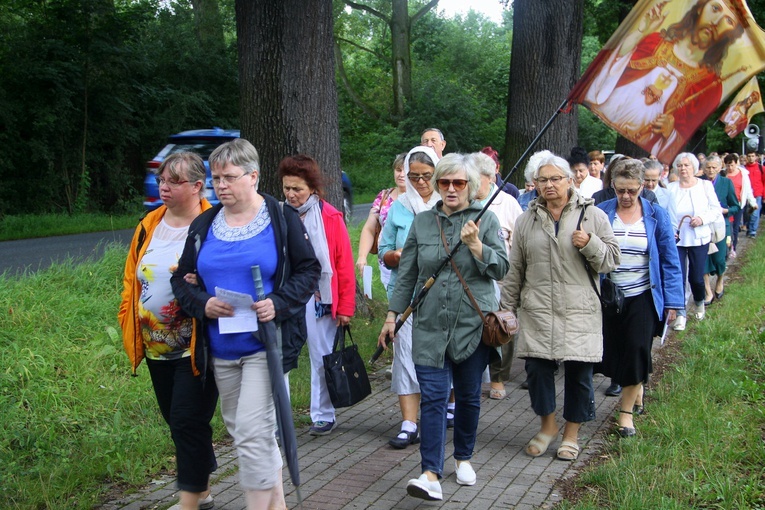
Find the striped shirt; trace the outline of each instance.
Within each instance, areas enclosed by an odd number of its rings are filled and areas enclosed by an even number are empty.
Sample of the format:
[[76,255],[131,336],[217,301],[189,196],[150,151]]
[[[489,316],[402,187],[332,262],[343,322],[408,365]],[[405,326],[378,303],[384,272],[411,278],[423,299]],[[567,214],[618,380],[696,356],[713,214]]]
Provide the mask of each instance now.
[[612,225],[615,236],[619,243],[621,251],[621,264],[611,275],[612,280],[624,291],[625,297],[633,297],[639,295],[650,288],[648,246],[645,225],[642,215],[635,223],[627,225],[616,214]]

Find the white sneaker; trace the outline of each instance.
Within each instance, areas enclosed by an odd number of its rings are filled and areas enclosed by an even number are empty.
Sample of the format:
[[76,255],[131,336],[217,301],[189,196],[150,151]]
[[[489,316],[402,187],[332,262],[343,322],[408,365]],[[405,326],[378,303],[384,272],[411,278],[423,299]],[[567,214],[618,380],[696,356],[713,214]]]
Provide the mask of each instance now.
[[475,484],[477,479],[476,474],[473,469],[469,461],[463,461],[459,462],[455,461],[455,468],[456,480],[459,485],[464,485],[471,486]]
[[431,501],[443,500],[441,487],[439,481],[429,481],[426,474],[423,473],[419,478],[409,480],[407,484],[407,493],[411,496]]
[[674,331],[681,331],[685,330],[686,324],[686,317],[684,316],[678,315],[673,323],[673,327],[672,327]]
[[700,321],[704,319],[705,315],[705,306],[703,302],[701,305],[696,305],[694,315],[695,319]]
[[[211,493],[205,498],[199,500],[199,510],[209,510],[214,508],[214,500]],[[180,510],[181,508],[180,502],[168,508],[168,510]]]

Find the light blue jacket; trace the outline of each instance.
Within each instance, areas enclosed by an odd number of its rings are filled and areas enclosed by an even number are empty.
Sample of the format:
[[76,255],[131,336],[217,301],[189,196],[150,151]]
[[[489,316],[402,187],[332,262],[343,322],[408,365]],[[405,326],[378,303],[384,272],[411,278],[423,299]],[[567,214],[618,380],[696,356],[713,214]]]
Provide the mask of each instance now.
[[[681,310],[685,308],[684,292],[681,269],[673,228],[670,221],[668,212],[663,207],[655,207],[648,201],[641,197],[642,208],[648,243],[649,259],[649,275],[653,300],[656,311],[660,320],[664,318],[664,309],[670,309]],[[617,199],[611,199],[596,205],[608,215],[609,220],[612,226],[615,217],[617,205]]]

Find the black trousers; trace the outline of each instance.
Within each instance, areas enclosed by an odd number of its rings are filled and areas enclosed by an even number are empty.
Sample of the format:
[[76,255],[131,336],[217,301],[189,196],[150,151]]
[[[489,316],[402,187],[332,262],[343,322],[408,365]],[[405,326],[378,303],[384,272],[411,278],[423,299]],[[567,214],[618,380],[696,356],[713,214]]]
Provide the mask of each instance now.
[[177,485],[179,490],[194,492],[202,492],[208,489],[209,476],[217,467],[212,441],[212,429],[210,422],[214,414],[218,397],[218,391],[212,374],[208,374],[204,387],[200,377],[194,377],[190,357],[174,360],[146,360],[149,370],[160,411],[170,428],[172,438],[176,448],[177,476]]

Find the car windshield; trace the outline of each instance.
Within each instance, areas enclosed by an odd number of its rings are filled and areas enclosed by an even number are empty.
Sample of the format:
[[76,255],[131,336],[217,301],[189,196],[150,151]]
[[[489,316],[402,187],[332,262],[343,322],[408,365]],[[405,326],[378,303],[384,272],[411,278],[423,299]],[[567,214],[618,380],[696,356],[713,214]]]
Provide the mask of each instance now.
[[182,142],[177,142],[167,155],[183,151],[190,151],[198,154],[202,159],[207,160],[212,151],[226,140],[217,139],[215,140],[185,140]]

